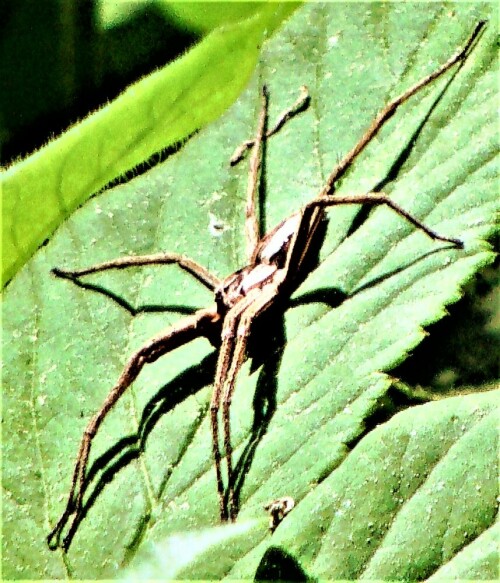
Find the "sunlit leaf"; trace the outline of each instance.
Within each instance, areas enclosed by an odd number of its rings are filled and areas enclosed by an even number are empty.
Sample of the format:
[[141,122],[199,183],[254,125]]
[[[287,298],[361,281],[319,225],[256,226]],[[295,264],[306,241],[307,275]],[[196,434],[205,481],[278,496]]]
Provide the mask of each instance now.
[[[173,266],[99,275],[87,279],[133,306],[135,316],[108,297],[51,277],[51,267],[81,267],[122,255],[168,250],[186,253],[222,277],[244,265],[245,164],[230,169],[227,162],[235,146],[255,132],[261,82],[269,84],[272,120],[295,99],[302,84],[309,86],[312,105],[268,142],[265,180],[264,220],[268,229],[318,193],[335,161],[354,145],[383,104],[444,62],[467,38],[478,19],[490,18],[487,30],[458,74],[450,73],[402,107],[341,183],[340,192],[362,193],[383,184],[383,191],[438,232],[464,240],[464,250],[433,242],[386,208],[361,216],[356,208],[333,209],[318,265],[295,294],[283,322],[276,316],[256,338],[253,363],[243,365],[231,408],[232,440],[241,469],[240,520],[258,519],[246,534],[213,546],[186,566],[181,555],[182,575],[191,578],[253,578],[257,571],[266,574],[271,550],[299,572],[322,577],[429,575],[450,561],[467,574],[466,546],[487,533],[493,519],[488,462],[495,447],[489,417],[494,396],[472,395],[408,410],[376,430],[373,423],[383,415],[392,379],[385,373],[401,362],[426,334],[422,327],[444,316],[448,304],[459,299],[463,284],[494,257],[486,240],[495,230],[497,160],[495,11],[486,4],[310,4],[300,9],[264,48],[256,77],[226,115],[190,140],[179,153],[128,184],[111,189],[79,210],[8,286],[4,301],[3,573],[6,578],[111,578],[127,566],[142,568],[142,550],[181,533],[198,533],[219,524],[208,409],[217,354],[202,338],[149,365],[108,417],[95,440],[91,460],[107,456],[89,489],[99,488],[66,556],[48,551],[45,538],[64,508],[78,445],[85,426],[115,382],[130,354],[152,335],[183,317],[177,314],[212,303],[211,294]],[[470,535],[446,539],[434,527],[428,555],[410,553],[413,520],[424,520],[426,505],[454,501],[459,510],[462,494],[485,510],[470,531],[468,514],[453,513],[452,530]],[[287,494],[297,505],[271,538],[262,504]],[[383,545],[404,534],[397,572],[386,569],[392,556]],[[373,548],[361,546],[368,510],[377,515]],[[455,472],[474,464],[474,479],[461,490]],[[348,510],[349,529],[342,531],[338,514]],[[346,549],[344,571],[334,569],[342,549]],[[370,460],[357,475],[357,463]],[[371,484],[366,500],[363,485]]]

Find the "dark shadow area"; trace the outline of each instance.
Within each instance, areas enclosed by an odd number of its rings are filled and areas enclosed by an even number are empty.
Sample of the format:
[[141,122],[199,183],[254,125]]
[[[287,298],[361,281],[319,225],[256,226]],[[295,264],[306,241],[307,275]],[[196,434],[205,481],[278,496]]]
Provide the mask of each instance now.
[[334,308],[338,307],[346,300],[354,297],[365,290],[370,289],[416,265],[427,258],[433,255],[454,247],[449,245],[445,245],[431,250],[395,269],[379,276],[358,287],[349,294],[338,288],[330,287],[319,288],[295,298],[289,302],[288,307],[296,307],[300,305],[315,303],[322,303]]
[[444,244],[436,247],[424,253],[412,260],[406,263],[400,267],[379,276],[353,290],[349,296],[349,297],[353,297],[358,294],[367,289],[370,289],[394,276],[404,272],[408,269],[417,265],[429,257],[447,250],[454,250],[458,249],[454,245]]
[[[232,476],[236,505],[236,515],[239,508],[239,499],[245,477],[251,468],[257,448],[267,431],[276,409],[277,379],[287,339],[285,329],[285,311],[292,303],[285,293],[262,315],[254,323],[248,347],[248,355],[252,360],[252,371],[262,366],[257,382],[253,403],[254,416],[251,432],[246,445],[237,463]],[[327,220],[323,220],[319,225],[312,239],[308,252],[300,271],[293,280],[293,285],[289,286],[289,292],[293,292],[319,263],[319,253],[326,235]]]
[[339,306],[349,297],[345,292],[338,288],[330,287],[323,287],[303,294],[297,298],[291,299],[288,306],[291,308],[314,303],[322,303],[327,305],[331,308],[335,308]]
[[312,582],[317,580],[311,577],[305,572],[296,558],[281,548],[276,546],[270,546],[263,555],[255,574],[254,581],[261,583],[268,581]]
[[497,260],[496,265],[483,269],[467,287],[463,298],[455,304],[448,307],[449,316],[426,328],[429,334],[414,350],[407,360],[390,373],[413,387],[424,387],[436,396],[445,396],[461,387],[465,389],[480,388],[497,383],[500,375],[500,368],[498,356],[500,352],[500,332],[498,324],[499,289],[500,279]]
[[127,86],[181,55],[199,39],[196,34],[180,27],[174,18],[153,3],[144,4],[138,8],[132,4],[130,12],[106,27],[101,24],[99,10],[103,9],[96,1],[78,2],[59,2],[49,0],[39,3],[28,0],[6,0],[0,10],[0,77],[3,81],[0,96],[0,126],[1,163],[5,164],[42,146],[51,137],[59,134],[75,122],[119,95]]
[[283,311],[277,308],[266,314],[256,322],[249,344],[249,356],[252,360],[252,372],[262,366],[256,385],[253,402],[253,421],[250,435],[244,449],[237,462],[231,479],[233,483],[235,498],[235,512],[238,513],[241,493],[245,478],[251,468],[258,445],[266,434],[276,409],[277,379],[286,343],[286,338]]
[[378,402],[371,415],[366,418],[364,432],[348,444],[351,449],[377,426],[388,421],[397,413],[413,406],[437,399],[478,390],[486,390],[497,387],[500,370],[498,355],[500,351],[500,331],[494,321],[498,316],[500,278],[498,268],[500,261],[496,264],[483,269],[467,287],[463,299],[448,308],[449,316],[426,328],[428,335],[400,365],[388,373],[392,376],[403,381],[403,387],[397,381]]
[[[402,391],[398,389],[397,385],[392,385],[382,397],[377,400],[377,404],[373,409],[371,414],[365,417],[363,425],[363,431],[353,439],[345,443],[351,452],[356,446],[360,442],[378,426],[389,421],[395,414],[412,406],[422,404],[428,401],[428,399],[419,398]],[[328,473],[325,478],[329,475]]]

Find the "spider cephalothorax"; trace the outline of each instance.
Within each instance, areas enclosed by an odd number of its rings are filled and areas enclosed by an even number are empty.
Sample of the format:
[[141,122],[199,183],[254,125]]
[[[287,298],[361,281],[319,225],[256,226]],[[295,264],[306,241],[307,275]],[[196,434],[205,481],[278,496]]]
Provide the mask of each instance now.
[[280,273],[284,273],[285,268],[292,238],[299,225],[300,213],[296,213],[290,217],[279,223],[276,227],[263,237],[256,247],[249,265],[235,272],[224,279],[215,291],[216,303],[221,309],[233,307],[253,289],[263,289],[267,285],[281,280]]

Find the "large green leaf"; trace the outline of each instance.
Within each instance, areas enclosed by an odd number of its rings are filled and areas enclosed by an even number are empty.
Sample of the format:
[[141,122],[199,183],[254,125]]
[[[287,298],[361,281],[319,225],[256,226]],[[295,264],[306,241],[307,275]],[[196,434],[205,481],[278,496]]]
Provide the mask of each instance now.
[[73,211],[93,194],[159,151],[180,141],[219,116],[238,96],[253,72],[263,40],[295,9],[296,4],[264,3],[249,16],[247,9],[233,11],[230,24],[216,28],[196,46],[176,61],[137,82],[112,102],[75,125],[57,139],[49,143],[34,154],[8,168],[1,177],[3,231],[2,236],[2,286],[6,284],[36,250]]
[[[49,276],[50,267],[79,267],[126,254],[167,250],[184,252],[219,274],[226,275],[244,263],[243,221],[246,181],[245,165],[230,169],[226,163],[235,145],[253,134],[259,104],[258,87],[264,80],[270,87],[272,119],[295,99],[300,84],[310,86],[312,106],[270,141],[267,149],[265,218],[268,228],[318,193],[337,157],[351,148],[384,103],[446,60],[463,43],[479,18],[491,19],[485,33],[460,72],[440,80],[401,109],[341,183],[341,192],[365,192],[384,182],[384,191],[439,232],[465,240],[463,251],[433,242],[384,207],[362,219],[355,208],[333,209],[318,265],[297,292],[283,322],[275,317],[270,330],[259,333],[253,369],[247,362],[239,378],[231,412],[235,458],[245,460],[239,521],[251,526],[221,552],[217,528],[211,551],[188,567],[180,545],[181,575],[251,577],[266,566],[275,539],[288,560],[311,575],[334,576],[327,546],[339,531],[329,489],[351,481],[356,461],[366,451],[376,455],[371,419],[381,415],[392,380],[387,374],[424,336],[423,326],[444,316],[446,304],[458,300],[462,284],[493,257],[485,240],[495,228],[496,128],[495,13],[488,4],[310,4],[301,9],[265,48],[256,78],[229,113],[187,143],[183,150],[146,174],[87,203],[11,282],[4,299],[4,399],[3,403],[4,577],[110,578],[132,561],[138,569],[145,551],[180,533],[196,534],[218,524],[218,510],[207,413],[215,363],[213,349],[201,338],[150,365],[107,419],[96,438],[91,460],[106,453],[105,471],[93,501],[67,555],[47,550],[45,538],[64,506],[76,450],[84,427],[115,381],[130,354],[148,338],[180,318],[171,308],[201,307],[212,301],[210,294],[173,266],[97,275],[90,280],[138,309],[135,317],[111,299]],[[382,429],[392,436],[381,463],[374,464],[372,479],[382,483],[391,473],[391,482],[405,489],[403,514],[394,515],[395,506],[378,506],[375,487],[369,502],[378,514],[377,537],[391,520],[411,521],[417,478],[405,481],[412,470],[395,439],[426,414],[412,408]],[[461,435],[444,426],[445,401],[424,434],[430,442],[455,444],[459,451],[468,426],[485,446],[479,451],[477,479],[482,505],[491,508],[488,472],[480,471],[494,447],[491,428],[482,428],[477,411],[491,410],[487,396],[458,397],[455,405],[466,427]],[[298,505],[271,538],[262,504],[283,495],[292,495]],[[454,542],[449,553],[426,563],[421,573],[430,574],[462,548]],[[363,499],[362,474],[350,489],[357,511]],[[460,470],[460,455],[447,459],[446,476]],[[492,519],[489,513],[471,536],[486,535]],[[357,556],[350,572],[372,573]],[[407,553],[404,574],[418,570]],[[431,476],[428,454],[424,455],[422,476]],[[443,486],[456,499],[455,482]],[[458,516],[454,528],[469,528]],[[383,565],[381,556],[369,565]]]

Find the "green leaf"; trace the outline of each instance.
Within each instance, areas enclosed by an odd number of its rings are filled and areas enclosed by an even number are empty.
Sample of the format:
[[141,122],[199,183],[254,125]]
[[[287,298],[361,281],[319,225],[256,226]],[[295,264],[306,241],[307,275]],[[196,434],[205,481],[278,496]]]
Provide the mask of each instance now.
[[[497,420],[499,391],[454,398],[417,407],[399,414],[361,440],[343,464],[309,494],[278,529],[271,540],[267,537],[228,572],[210,563],[210,556],[202,555],[179,575],[183,578],[196,579],[203,576],[215,580],[227,574],[232,579],[242,578],[255,571],[257,580],[292,580],[292,574],[298,571],[314,577],[337,580],[423,580],[441,566],[442,578],[483,579],[498,579],[498,554],[493,537],[497,495],[496,460],[498,448]],[[212,556],[224,556],[238,540],[238,532],[231,539],[222,541],[210,552]]]
[[[355,512],[365,503],[377,515],[378,535],[394,520],[413,519],[426,506],[416,498],[417,476],[399,443],[404,435],[423,448],[421,477],[446,476],[443,495],[458,502],[456,472],[470,461],[464,444],[483,443],[476,448],[478,499],[485,511],[473,531],[457,512],[447,548],[435,527],[429,551],[446,548],[448,555],[409,555],[412,529],[386,532],[409,536],[402,549],[401,573],[431,573],[455,561],[461,572],[473,571],[451,534],[469,531],[462,547],[485,535],[492,522],[489,473],[481,470],[495,449],[491,427],[479,422],[491,409],[489,395],[473,395],[409,410],[375,431],[372,424],[383,415],[392,379],[387,375],[426,334],[422,327],[441,318],[475,272],[494,258],[486,240],[495,230],[497,160],[495,36],[496,12],[485,4],[355,4],[311,4],[302,8],[264,48],[256,77],[230,112],[189,141],[182,150],[139,178],[106,192],[80,209],[9,285],[4,297],[3,570],[5,578],[111,578],[127,565],[142,569],[143,551],[182,532],[195,534],[219,523],[208,410],[216,355],[206,340],[199,339],[148,366],[106,419],[93,444],[91,466],[104,455],[88,492],[99,489],[67,555],[47,550],[45,538],[64,508],[78,445],[86,424],[114,384],[131,353],[153,335],[183,317],[178,314],[214,301],[209,293],[176,267],[149,268],[97,275],[87,279],[139,310],[135,317],[110,298],[49,276],[51,267],[81,267],[123,255],[169,250],[185,253],[219,275],[225,276],[245,264],[244,219],[246,164],[230,169],[227,162],[235,146],[255,133],[261,82],[270,86],[272,120],[296,98],[300,84],[309,85],[312,107],[288,124],[267,146],[265,220],[268,229],[318,193],[335,161],[354,145],[383,104],[444,62],[465,41],[478,19],[489,18],[488,28],[463,67],[441,79],[401,108],[342,181],[340,192],[362,193],[384,182],[384,192],[441,234],[463,238],[464,250],[433,242],[385,207],[365,215],[352,208],[331,209],[330,221],[317,266],[297,291],[283,321],[276,314],[256,336],[253,362],[247,362],[240,373],[230,413],[235,459],[243,465],[239,521],[258,519],[244,536],[233,537],[222,548],[217,541],[199,558],[182,563],[182,576],[252,578],[279,540],[281,556],[299,572],[325,577],[329,569],[327,539],[339,531],[328,487],[348,486]],[[369,500],[364,502],[363,473],[356,477],[359,450],[385,456],[372,461],[369,478],[398,487],[391,502],[402,499],[404,514],[390,514],[390,494],[380,506],[375,501],[382,493],[373,486]],[[271,537],[262,504],[285,495],[293,496],[297,506]],[[382,573],[386,548],[379,543],[380,555],[352,559],[352,570]],[[430,459],[443,460],[444,473],[433,474]],[[456,450],[457,457],[444,458],[443,442]],[[442,426],[452,409],[461,421]],[[356,532],[367,526],[361,513],[348,515],[359,519]],[[387,447],[376,449],[382,431]]]
[[188,2],[184,1],[178,2],[169,2],[164,0],[158,4],[164,7],[168,14],[178,19],[179,23],[192,30],[197,30],[203,32],[211,30],[219,26],[239,21],[243,19],[251,16],[261,9],[260,3],[252,2]]
[[498,543],[500,532],[500,524],[497,522],[477,538],[434,574],[428,581],[442,581],[446,579],[465,580],[498,579],[499,575],[498,570]]
[[36,250],[74,210],[92,195],[157,152],[180,141],[218,117],[238,96],[254,70],[262,42],[295,8],[296,4],[266,4],[261,5],[252,16],[215,29],[183,57],[137,82],[111,103],[75,125],[62,135],[26,159],[15,164],[5,171],[1,177],[3,231],[2,286],[6,284]]
[[[417,407],[397,415],[389,422],[375,429],[357,445],[342,466],[317,487],[288,518],[286,526],[277,530],[271,547],[299,559],[305,571],[319,578],[355,580],[423,580],[442,565],[452,561],[443,574],[461,568],[461,578],[499,579],[498,562],[488,545],[478,548],[475,538],[492,538],[488,531],[496,516],[498,434],[497,430],[499,390],[490,393],[454,398]],[[277,568],[266,560],[270,553],[268,548],[259,567],[260,579],[273,579],[266,570]],[[486,567],[474,576],[477,563]],[[240,575],[237,567],[230,575],[236,578]]]

